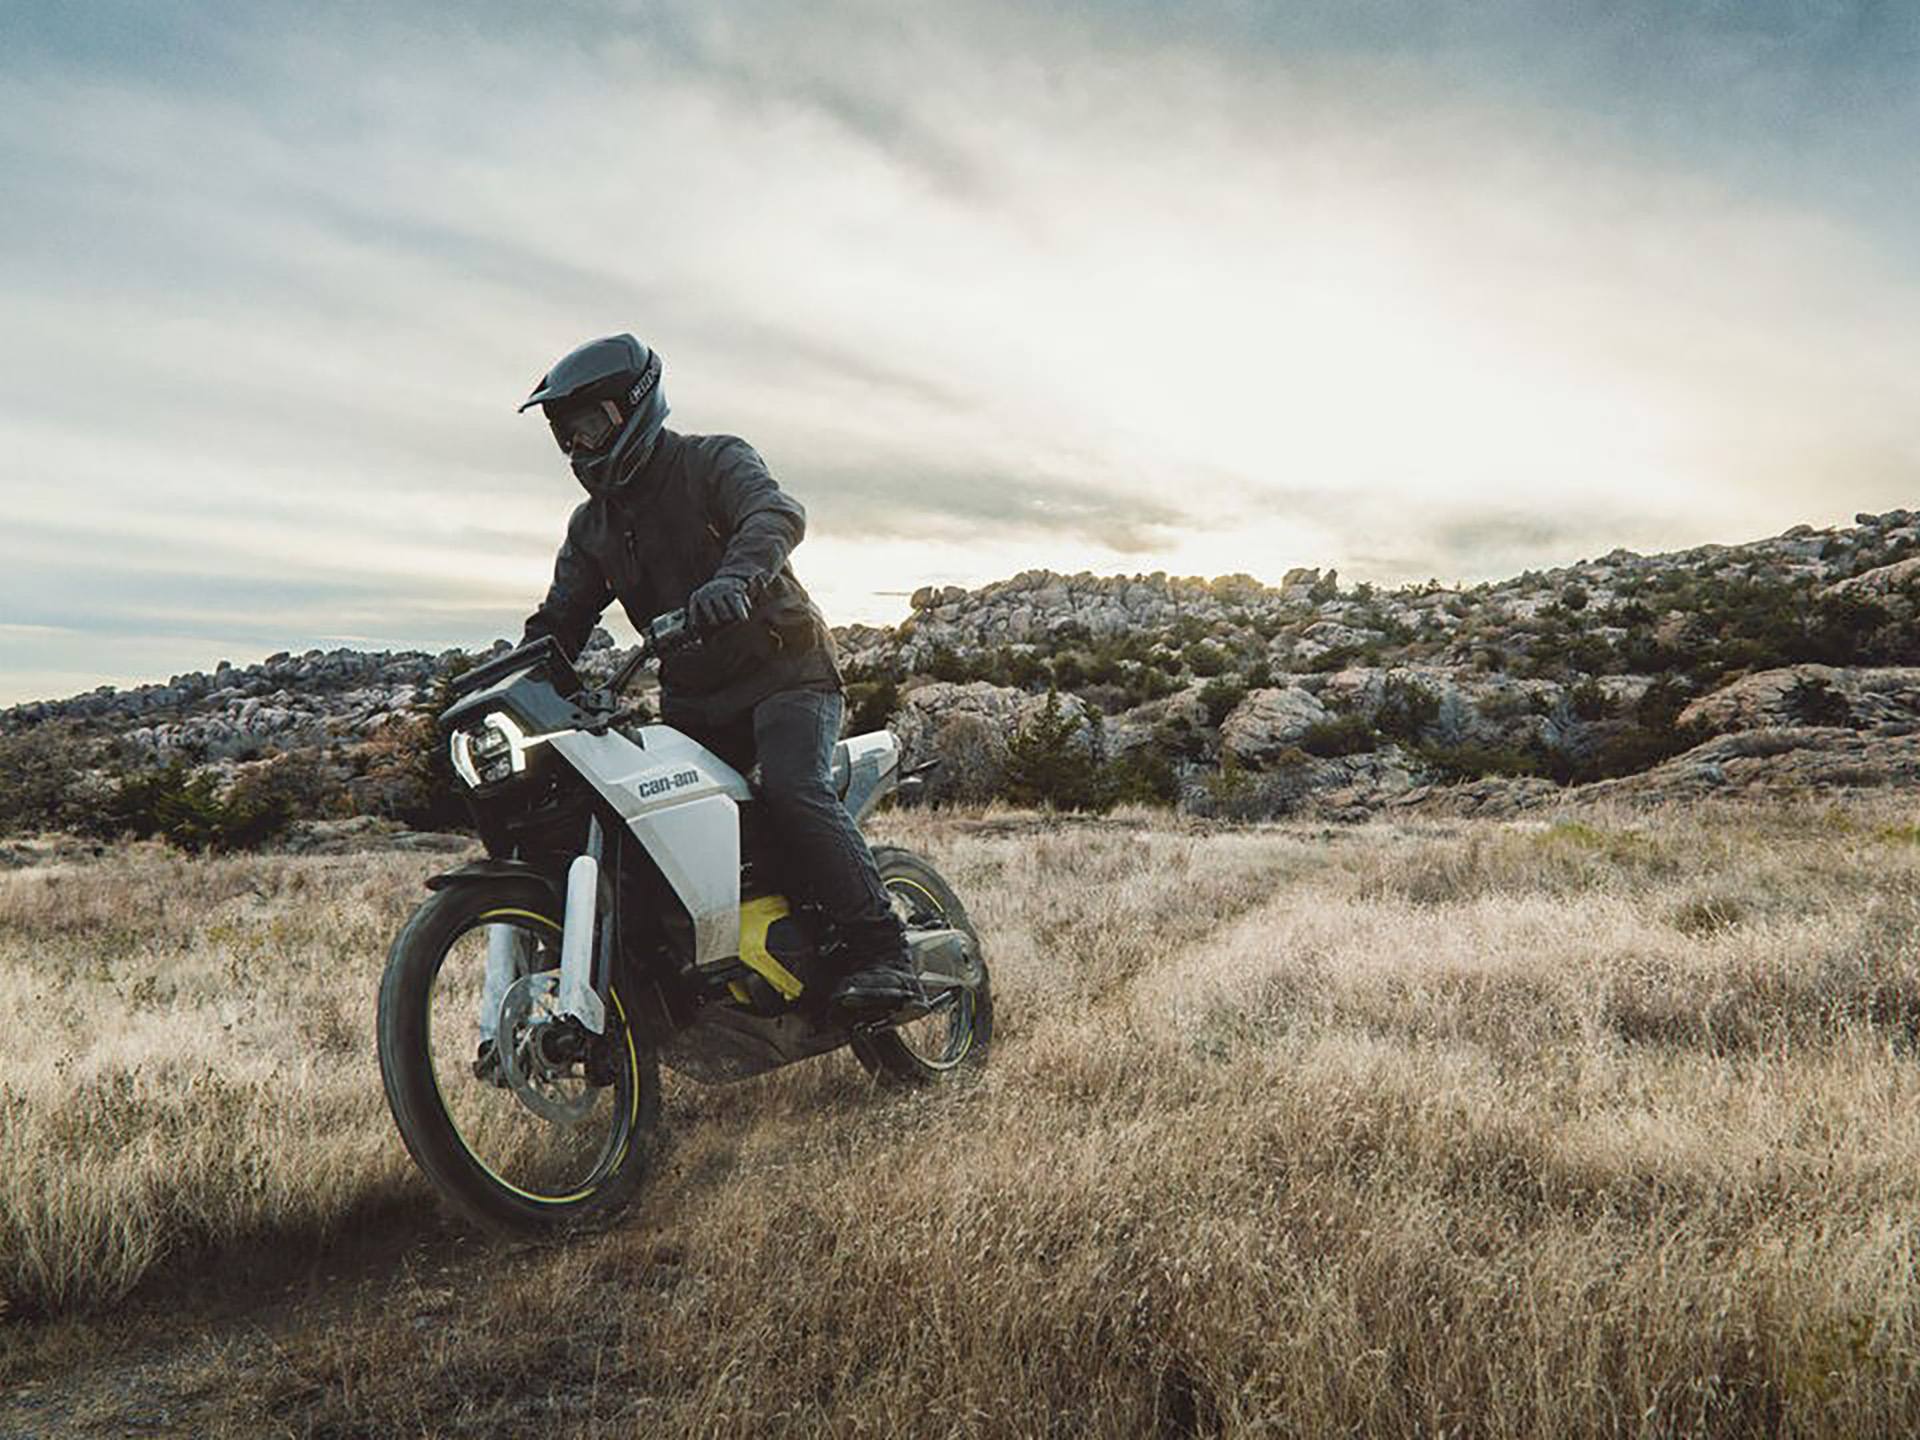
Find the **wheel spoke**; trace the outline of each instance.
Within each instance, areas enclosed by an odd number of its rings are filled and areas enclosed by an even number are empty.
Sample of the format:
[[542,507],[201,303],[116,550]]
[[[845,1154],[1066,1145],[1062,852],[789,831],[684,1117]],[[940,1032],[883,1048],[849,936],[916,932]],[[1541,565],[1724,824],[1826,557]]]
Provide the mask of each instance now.
[[583,1198],[618,1166],[632,1135],[638,1077],[633,1064],[615,1063],[611,1085],[594,1086],[574,1060],[556,1064],[551,1038],[554,1026],[575,1024],[558,1016],[553,994],[557,981],[557,947],[543,927],[524,920],[494,920],[517,927],[523,973],[508,986],[491,1021],[498,1060],[484,1077],[474,1074],[474,1057],[489,1023],[479,1004],[485,986],[489,923],[478,923],[456,935],[441,958],[429,1003],[428,1058],[443,1109],[465,1151],[498,1183],[527,1199],[557,1203]]
[[[929,991],[929,1012],[896,1028],[893,1033],[916,1062],[936,1071],[958,1066],[970,1049],[973,1037],[973,998],[964,988],[935,982]],[[945,908],[927,887],[909,876],[890,876],[885,882],[896,913],[909,930],[947,928],[952,924]]]

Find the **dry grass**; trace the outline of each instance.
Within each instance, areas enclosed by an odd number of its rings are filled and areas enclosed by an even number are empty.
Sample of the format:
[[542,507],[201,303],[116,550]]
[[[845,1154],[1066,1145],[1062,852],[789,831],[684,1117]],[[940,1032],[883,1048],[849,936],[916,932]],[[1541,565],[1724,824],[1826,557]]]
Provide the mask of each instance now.
[[[1913,1282],[1920,1209],[1920,855],[1909,812],[1865,803],[1534,822],[1184,833],[1152,822],[1059,828],[891,816],[888,836],[934,854],[989,935],[1002,1021],[992,1065],[977,1082],[927,1095],[879,1095],[839,1056],[732,1089],[671,1088],[671,1145],[631,1224],[557,1252],[497,1249],[276,1320],[272,1342],[237,1338],[178,1361],[165,1380],[200,1434],[1042,1434],[1895,1435],[1920,1428],[1920,1305]],[[380,956],[426,865],[419,857],[179,862],[145,853],[130,862],[0,876],[0,995],[8,1010],[0,1280],[22,1309],[72,1309],[119,1296],[169,1254],[217,1257],[262,1237],[309,1255],[358,1216],[431,1206],[386,1119],[371,1058],[371,999]],[[61,1357],[124,1338],[107,1321],[19,1348],[14,1374],[74,1375]],[[167,1270],[135,1298],[164,1305]]]

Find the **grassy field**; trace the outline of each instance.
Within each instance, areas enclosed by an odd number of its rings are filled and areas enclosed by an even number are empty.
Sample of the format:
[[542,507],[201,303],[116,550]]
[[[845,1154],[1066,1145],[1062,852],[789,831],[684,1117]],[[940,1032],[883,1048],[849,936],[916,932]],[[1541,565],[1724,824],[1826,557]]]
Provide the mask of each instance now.
[[882,837],[926,851],[950,874],[989,942],[999,1007],[994,1057],[979,1079],[922,1095],[879,1093],[843,1055],[725,1090],[667,1081],[665,1153],[629,1224],[557,1251],[526,1251],[461,1237],[411,1168],[380,1099],[371,1001],[386,945],[435,862],[418,854],[186,861],[152,850],[0,874],[0,1295],[0,1434],[471,1435],[1908,1435],[1920,1430],[1920,827],[1888,800],[1756,810],[1200,831],[1146,816],[1057,825],[1008,816],[883,816]]

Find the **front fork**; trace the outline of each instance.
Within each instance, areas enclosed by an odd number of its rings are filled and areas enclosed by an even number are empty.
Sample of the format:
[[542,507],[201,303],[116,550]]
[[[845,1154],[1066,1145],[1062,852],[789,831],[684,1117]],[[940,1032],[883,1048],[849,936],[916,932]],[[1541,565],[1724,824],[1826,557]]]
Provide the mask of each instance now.
[[[557,1000],[559,1016],[575,1018],[588,1032],[598,1035],[605,1031],[604,989],[611,971],[613,925],[599,927],[599,988],[594,983],[594,958],[600,872],[605,838],[599,816],[590,817],[586,851],[574,858],[568,870],[561,942],[561,959]],[[532,937],[521,927],[498,924],[488,927],[488,952],[478,1020],[482,1039],[494,1039],[502,1001],[515,980],[529,972],[532,964]]]

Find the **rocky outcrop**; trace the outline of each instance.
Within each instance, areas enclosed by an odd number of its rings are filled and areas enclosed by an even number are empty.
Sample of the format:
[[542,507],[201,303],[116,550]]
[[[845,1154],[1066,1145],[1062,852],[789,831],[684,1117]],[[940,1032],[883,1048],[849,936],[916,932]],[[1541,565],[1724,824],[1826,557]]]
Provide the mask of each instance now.
[[1885,604],[1904,617],[1912,616],[1920,599],[1920,556],[1913,556],[1885,565],[1876,567],[1828,586],[1823,593],[1833,597],[1873,600]]
[[[932,793],[986,798],[1006,764],[1008,740],[1041,713],[1050,684],[1091,751],[1219,813],[1246,804],[1234,776],[1261,775],[1260,793],[1340,815],[1390,805],[1492,813],[1563,793],[1546,781],[1497,778],[1523,769],[1576,777],[1652,763],[1694,734],[1821,736],[1772,750],[1685,757],[1611,783],[1619,794],[1709,793],[1682,761],[1744,777],[1752,762],[1814,785],[1835,774],[1902,774],[1899,745],[1920,733],[1920,671],[1912,636],[1920,585],[1920,515],[1900,509],[1821,531],[1803,525],[1766,540],[1647,556],[1620,549],[1575,564],[1472,587],[1348,585],[1332,570],[1292,567],[1272,586],[1240,574],[1217,579],[1026,572],[979,588],[923,586],[898,626],[853,625],[835,632],[842,664],[863,705],[899,703],[891,721],[912,763],[939,753],[948,761]],[[505,640],[477,653],[313,651],[18,707],[0,713],[0,736],[50,722],[114,740],[122,761],[223,766],[279,751],[316,752],[362,809],[393,810],[393,786],[420,783],[394,756],[416,756],[436,683],[453,667],[505,647]],[[577,664],[591,684],[605,680],[627,655],[599,630]],[[1878,658],[1858,667],[1777,663],[1798,654]],[[1835,625],[1873,631],[1833,644]],[[1697,694],[1701,674],[1728,678]],[[1441,785],[1441,775],[1486,777]]]
[[[973,802],[991,799],[998,792],[1008,758],[1010,740],[1043,713],[1048,699],[1016,689],[979,682],[931,682],[908,690],[889,727],[900,742],[903,766],[909,768],[934,759],[940,763],[925,779],[926,793],[932,797]],[[1098,744],[1100,720],[1079,697],[1063,695],[1057,698],[1061,713],[1081,730],[1090,749]]]
[[1749,798],[1821,791],[1920,786],[1920,745],[1912,737],[1869,734],[1846,729],[1798,727],[1756,730],[1716,738],[1645,772],[1574,788],[1567,796],[1577,802],[1622,800],[1636,803],[1690,801],[1712,798]]
[[1773,669],[1742,677],[1690,703],[1681,714],[1681,721],[1716,733],[1825,724],[1902,735],[1920,730],[1920,667],[1846,668],[1811,664]]

